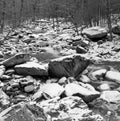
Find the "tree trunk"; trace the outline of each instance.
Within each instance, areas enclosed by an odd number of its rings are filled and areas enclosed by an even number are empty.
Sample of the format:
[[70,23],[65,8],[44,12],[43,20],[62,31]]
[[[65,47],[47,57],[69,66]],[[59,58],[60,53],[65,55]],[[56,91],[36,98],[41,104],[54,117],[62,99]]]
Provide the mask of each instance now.
[[6,1],[4,0],[2,0],[3,9],[2,13],[2,17],[1,24],[0,33],[3,33],[3,31],[5,23],[5,18],[6,6]]
[[110,4],[110,0],[106,0],[106,4],[107,14],[107,22],[110,35],[110,40],[111,42],[113,37],[112,36],[112,29],[111,16]]
[[22,22],[23,12],[23,8],[24,0],[21,0],[21,4],[20,11],[19,24],[23,23]]

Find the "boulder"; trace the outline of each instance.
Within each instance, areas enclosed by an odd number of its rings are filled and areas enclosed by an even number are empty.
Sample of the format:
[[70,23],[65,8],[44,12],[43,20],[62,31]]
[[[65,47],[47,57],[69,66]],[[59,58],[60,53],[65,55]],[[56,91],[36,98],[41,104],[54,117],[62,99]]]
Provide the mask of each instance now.
[[108,71],[105,76],[106,79],[109,80],[114,81],[118,83],[120,83],[120,72],[112,71]]
[[6,109],[2,112],[0,114],[0,121],[47,121],[47,116],[44,112],[42,108],[39,107],[35,104],[28,104],[20,103],[16,105],[14,105]]
[[79,74],[83,72],[89,64],[90,62],[89,60],[79,54],[77,54],[75,55],[62,57],[57,59],[51,60],[49,63],[49,67],[48,72],[49,70],[49,75],[52,77],[58,77],[60,78],[65,76],[66,77],[75,77],[79,76]]
[[47,76],[48,74],[48,67],[47,66],[49,65],[45,64],[41,65],[37,63],[33,62],[29,62],[22,64],[18,65],[17,64],[14,68],[17,74],[24,75],[39,76]]
[[65,87],[65,94],[68,96],[76,95],[82,97],[85,102],[89,102],[99,97],[100,95],[100,93],[94,89],[95,88],[88,84],[83,84],[81,85],[73,83],[69,83],[71,84],[67,84]]
[[82,34],[85,35],[90,39],[94,41],[96,40],[97,41],[101,39],[106,37],[107,35],[107,30],[104,28],[102,28],[98,26],[99,27],[93,27],[86,29],[83,30]]
[[108,102],[113,103],[119,103],[120,101],[120,92],[116,91],[103,91],[100,97],[102,99]]
[[25,54],[21,53],[23,54],[16,54],[16,55],[5,60],[1,62],[0,63],[0,64],[5,66],[6,67],[12,67],[19,64],[24,63],[30,60],[30,55],[29,54]]
[[120,25],[116,25],[112,26],[112,32],[115,34],[120,35]]

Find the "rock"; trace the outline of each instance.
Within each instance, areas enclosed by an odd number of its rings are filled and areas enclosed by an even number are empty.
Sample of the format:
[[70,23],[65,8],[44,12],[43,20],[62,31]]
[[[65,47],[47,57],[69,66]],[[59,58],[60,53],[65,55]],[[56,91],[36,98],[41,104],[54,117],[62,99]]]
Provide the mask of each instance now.
[[119,103],[120,101],[120,92],[116,91],[103,91],[100,97],[102,99],[108,102],[115,103]]
[[120,25],[116,25],[112,26],[112,32],[115,34],[120,35]]
[[28,85],[24,87],[24,91],[28,93],[33,92],[35,90],[35,86],[31,84],[32,85]]
[[0,104],[2,107],[7,106],[10,104],[9,98],[7,94],[6,96],[6,94],[1,88],[0,90]]
[[29,62],[22,64],[18,65],[14,66],[16,67],[14,68],[17,74],[24,75],[39,76],[47,76],[48,74],[48,67],[47,66],[49,65],[45,64],[41,65],[37,63],[33,62]]
[[22,41],[28,44],[31,43],[32,39],[30,38],[26,38]]
[[15,73],[15,70],[13,69],[9,69],[5,71],[5,74],[10,76]]
[[106,79],[109,80],[114,81],[118,83],[120,83],[120,72],[112,71],[108,71],[105,76]]
[[80,85],[73,83],[69,83],[71,84],[67,84],[65,87],[65,94],[68,96],[77,95],[83,98],[85,100],[83,101],[89,102],[99,97],[100,95],[101,94],[97,91],[91,86],[90,88],[84,87]]
[[76,48],[76,52],[80,54],[83,54],[87,53],[87,50],[84,48],[80,46],[77,46]]
[[46,80],[46,83],[57,83],[58,81],[58,79],[53,78],[51,79]]
[[68,83],[72,83],[76,82],[76,79],[73,77],[68,77],[67,82]]
[[49,70],[48,68],[49,72],[49,75],[52,77],[56,77],[60,78],[65,76],[66,77],[77,77],[81,72],[82,74],[82,70],[83,72],[87,66],[88,66],[90,61],[87,59],[86,59],[80,55],[78,54],[75,55],[62,57],[57,59],[51,60],[49,63]]
[[20,84],[21,88],[25,88],[23,87],[30,85],[34,85],[35,80],[31,77],[25,77],[27,78],[22,78],[18,79],[18,83]]
[[[46,85],[41,86],[40,91],[42,91],[43,94],[48,94],[46,95],[44,96],[50,96],[47,98],[54,98],[59,96],[64,92],[64,88],[58,84],[56,83],[47,83],[49,84],[44,84]],[[39,92],[39,91],[38,90],[38,92]]]
[[5,66],[1,65],[0,68],[0,78],[5,72]]
[[97,27],[90,27],[92,28],[84,29],[82,33],[82,34],[87,36],[89,38],[93,40],[93,41],[97,41],[101,39],[106,37],[107,35],[107,30],[105,28]]
[[43,107],[44,111],[48,114],[50,115],[53,120],[55,119],[57,121],[71,121],[75,120],[86,121],[102,121],[102,117],[100,115],[94,114],[93,114],[91,110],[90,111],[87,105],[80,97],[74,96],[69,96],[71,97],[67,97],[60,100],[57,98],[55,98],[51,100],[52,99],[45,101],[44,101],[40,103],[40,107]]
[[90,73],[89,76],[91,80],[98,80],[103,79],[105,75],[107,72],[107,70],[105,69],[99,69],[101,70],[97,70]]
[[14,105],[6,109],[2,112],[0,114],[0,120],[3,121],[47,121],[47,116],[44,112],[43,109],[34,104],[28,104],[20,103],[16,105]]
[[16,55],[1,62],[0,63],[1,64],[5,66],[6,67],[12,67],[19,64],[24,63],[30,60],[30,55],[28,54],[18,54]]
[[0,58],[3,58],[4,56],[2,52],[0,50]]
[[88,83],[91,82],[90,78],[89,77],[85,75],[81,75],[79,79],[81,81],[84,83]]
[[4,83],[4,81],[12,79],[12,77],[7,75],[3,75],[0,77],[0,81],[1,79]]
[[109,84],[102,84],[97,88],[101,91],[104,91],[111,90],[111,88]]
[[67,83],[67,78],[65,77],[63,77],[59,79],[58,83],[61,85],[63,85]]

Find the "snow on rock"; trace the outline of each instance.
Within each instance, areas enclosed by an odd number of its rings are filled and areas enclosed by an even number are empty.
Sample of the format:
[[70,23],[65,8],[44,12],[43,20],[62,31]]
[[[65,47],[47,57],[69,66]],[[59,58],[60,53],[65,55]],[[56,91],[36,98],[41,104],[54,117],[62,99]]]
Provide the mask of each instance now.
[[88,102],[93,100],[100,96],[100,93],[93,88],[95,87],[92,87],[92,86],[88,84],[84,85],[74,84],[76,83],[69,83],[71,84],[67,84],[65,87],[65,93],[67,96],[78,95],[84,99],[84,100]]
[[12,67],[19,64],[24,63],[30,60],[30,55],[29,54],[19,53],[21,54],[16,54],[16,55],[9,58],[1,62],[0,63],[0,64],[5,66],[6,67]]
[[89,38],[93,40],[96,39],[94,40],[99,40],[107,36],[107,30],[104,28],[102,28],[98,26],[99,27],[93,27],[86,29],[84,29],[82,33],[85,35]]
[[37,63],[33,62],[28,62],[23,64],[17,65],[15,66],[15,70],[17,74],[24,75],[40,76],[47,76],[48,74],[48,66],[47,68],[48,64],[43,64],[41,65]]

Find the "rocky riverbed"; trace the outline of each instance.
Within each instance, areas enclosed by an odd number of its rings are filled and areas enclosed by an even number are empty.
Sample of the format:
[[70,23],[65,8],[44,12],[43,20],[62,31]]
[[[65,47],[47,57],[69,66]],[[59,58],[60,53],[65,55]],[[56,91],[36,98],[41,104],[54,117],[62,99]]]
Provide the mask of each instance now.
[[47,22],[43,22],[36,25],[32,24],[23,28],[19,28],[15,31],[10,33],[5,40],[5,35],[1,35],[0,60],[0,121],[62,121],[60,120],[67,121],[75,120],[84,121],[120,121],[120,113],[119,109],[120,105],[120,68],[120,63],[119,58],[120,54],[119,43],[120,45],[119,39],[120,37],[113,30],[113,42],[109,41],[109,35],[107,32],[107,30],[99,27],[85,29],[82,36],[75,36],[75,33],[71,24],[60,24],[59,31],[52,30],[51,23]]

